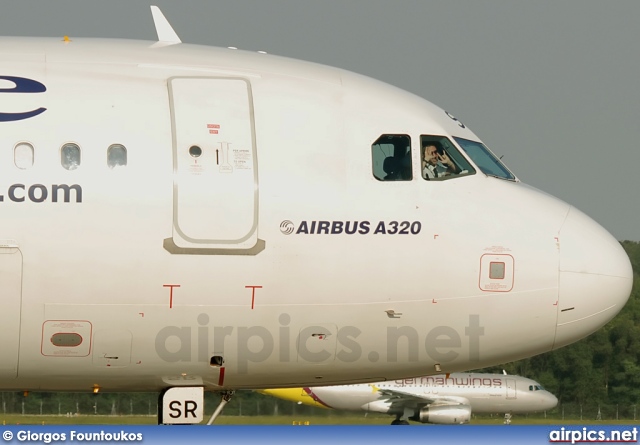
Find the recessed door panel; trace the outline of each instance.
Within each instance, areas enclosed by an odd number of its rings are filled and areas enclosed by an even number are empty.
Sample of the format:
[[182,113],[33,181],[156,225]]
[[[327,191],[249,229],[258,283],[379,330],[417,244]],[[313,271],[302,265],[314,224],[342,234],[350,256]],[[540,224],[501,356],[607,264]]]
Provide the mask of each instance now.
[[22,268],[22,255],[18,247],[9,242],[0,241],[0,294],[2,298],[2,309],[0,313],[0,328],[3,334],[4,341],[0,342],[0,379],[11,379],[17,377],[20,340]]
[[252,102],[249,83],[243,79],[227,78],[172,78],[170,82],[174,140],[174,168],[173,241],[178,247],[244,249],[253,247],[257,242],[258,200],[257,171]]

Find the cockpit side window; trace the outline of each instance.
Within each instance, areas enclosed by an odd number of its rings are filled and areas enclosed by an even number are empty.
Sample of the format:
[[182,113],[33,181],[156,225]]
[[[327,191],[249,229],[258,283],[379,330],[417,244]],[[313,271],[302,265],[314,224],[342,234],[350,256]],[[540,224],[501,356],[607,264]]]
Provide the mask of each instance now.
[[443,136],[421,135],[421,175],[426,180],[443,180],[450,179],[462,176],[475,174],[475,170],[449,139]]
[[482,143],[465,139],[454,137],[455,140],[471,159],[480,169],[484,173],[489,176],[515,181],[515,177],[500,160],[491,153]]
[[372,145],[372,158],[373,174],[376,179],[380,181],[408,181],[412,180],[411,141],[409,135],[394,135],[386,134],[378,138]]

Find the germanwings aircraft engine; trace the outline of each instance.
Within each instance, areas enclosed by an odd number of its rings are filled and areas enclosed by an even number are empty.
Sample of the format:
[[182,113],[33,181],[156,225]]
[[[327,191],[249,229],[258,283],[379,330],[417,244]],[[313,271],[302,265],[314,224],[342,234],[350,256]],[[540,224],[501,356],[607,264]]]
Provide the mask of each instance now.
[[409,417],[409,419],[423,423],[442,424],[464,424],[469,423],[471,416],[471,407],[467,405],[451,406],[436,406],[438,405],[421,408],[415,415]]
[[[426,406],[421,408],[409,409],[414,414],[409,415],[407,419],[421,423],[442,424],[464,424],[469,423],[471,416],[471,407],[468,405],[435,405],[433,406]],[[393,411],[393,407],[387,402],[381,401],[377,401],[366,404],[365,411],[377,412],[387,414]]]

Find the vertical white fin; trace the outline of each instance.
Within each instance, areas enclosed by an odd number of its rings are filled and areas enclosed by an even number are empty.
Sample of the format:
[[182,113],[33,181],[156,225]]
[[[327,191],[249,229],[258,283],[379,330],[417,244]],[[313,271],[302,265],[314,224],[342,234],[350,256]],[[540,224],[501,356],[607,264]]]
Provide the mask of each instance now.
[[152,5],[151,10],[158,37],[159,42],[171,45],[171,44],[175,44],[182,43],[180,39],[164,15],[158,7]]

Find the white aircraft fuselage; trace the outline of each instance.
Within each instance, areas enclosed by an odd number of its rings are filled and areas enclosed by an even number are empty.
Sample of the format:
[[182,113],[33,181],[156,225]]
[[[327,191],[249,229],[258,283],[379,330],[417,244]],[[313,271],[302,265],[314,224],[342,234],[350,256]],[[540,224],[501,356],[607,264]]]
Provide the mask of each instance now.
[[[340,69],[265,54],[184,44],[167,45],[137,40],[0,38],[0,291],[2,295],[0,390],[159,390],[175,386],[203,386],[207,389],[272,387],[367,382],[484,367],[536,355],[576,341],[599,329],[622,308],[631,293],[632,273],[627,255],[609,233],[577,209],[516,179],[489,175],[459,144],[480,139],[453,116],[422,98],[383,83]],[[423,179],[420,141],[432,136],[448,140],[470,166],[457,177],[439,181]],[[406,180],[383,180],[375,157],[390,136],[407,141]]]

